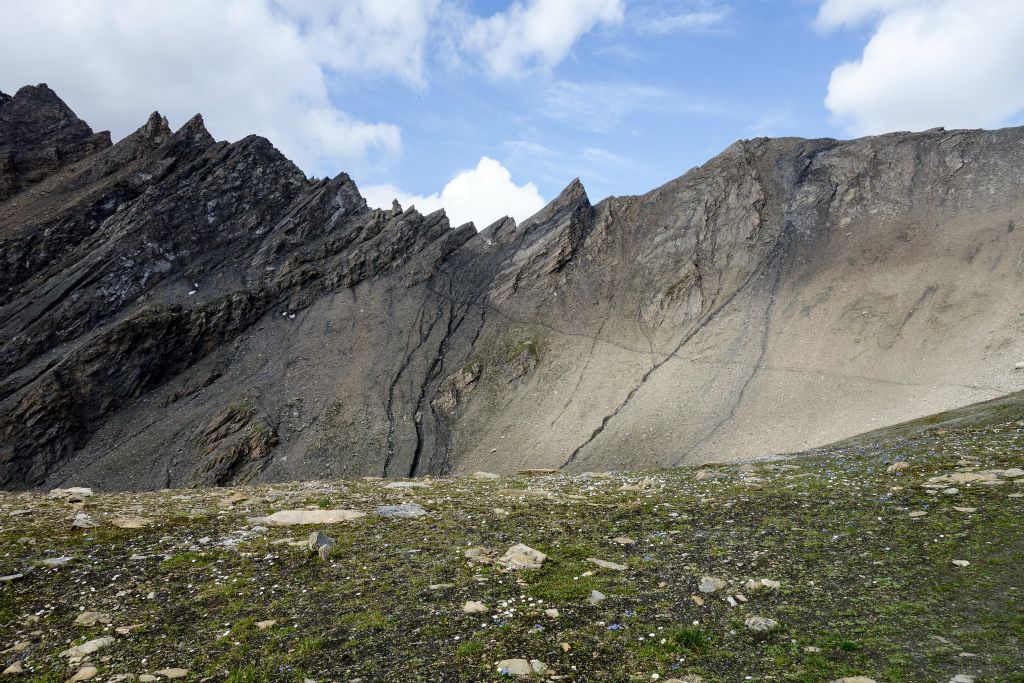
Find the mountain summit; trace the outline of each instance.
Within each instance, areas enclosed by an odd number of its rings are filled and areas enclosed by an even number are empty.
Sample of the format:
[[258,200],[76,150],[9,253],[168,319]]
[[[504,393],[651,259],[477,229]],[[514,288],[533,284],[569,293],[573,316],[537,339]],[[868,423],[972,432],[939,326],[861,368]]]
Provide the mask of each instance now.
[[668,465],[799,449],[1024,388],[1024,244],[1024,129],[899,133],[851,141],[762,138],[737,142],[708,163],[642,196],[608,198],[593,206],[578,179],[535,216],[519,224],[507,217],[478,232],[471,224],[452,229],[443,210],[424,216],[412,208],[370,209],[349,176],[311,180],[262,137],[218,143],[197,116],[175,132],[158,113],[117,144],[91,130],[44,84],[0,97],[0,489],[80,484],[112,489],[142,489],[362,475],[404,476],[545,466],[584,470]]

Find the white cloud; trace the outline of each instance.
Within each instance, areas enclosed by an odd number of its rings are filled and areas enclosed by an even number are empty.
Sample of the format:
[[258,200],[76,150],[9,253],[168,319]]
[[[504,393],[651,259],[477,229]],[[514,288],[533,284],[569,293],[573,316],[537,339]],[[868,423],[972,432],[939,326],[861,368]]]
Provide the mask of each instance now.
[[333,4],[334,10],[315,0],[220,0],[213,2],[166,0],[39,0],[29,3],[5,3],[0,11],[0,44],[4,45],[4,57],[0,62],[0,85],[6,92],[25,84],[46,82],[96,129],[110,129],[116,140],[142,124],[151,110],[158,109],[177,126],[199,111],[216,138],[238,139],[253,132],[265,136],[309,173],[336,173],[368,158],[393,157],[401,150],[400,128],[387,123],[363,121],[331,104],[327,83],[333,72],[368,72],[390,74],[412,84],[423,82],[423,46],[427,23],[437,0],[407,0],[384,3],[362,0]]
[[712,103],[690,98],[676,91],[656,86],[628,83],[584,83],[565,81],[550,81],[539,89],[541,93],[539,111],[544,117],[563,122],[598,133],[608,133],[636,113],[722,114],[722,108]]
[[727,5],[719,5],[705,1],[691,4],[681,8],[677,2],[669,3],[648,3],[641,7],[630,21],[635,29],[641,33],[660,35],[680,32],[687,33],[701,33],[720,27],[731,13],[731,7]]
[[532,68],[550,69],[566,58],[575,43],[585,34],[600,24],[615,24],[623,22],[623,0],[528,0],[514,3],[506,11],[474,20],[468,28],[463,41],[464,47],[480,56],[488,73],[496,78],[519,77]]
[[512,179],[511,174],[499,161],[483,156],[474,169],[460,172],[447,183],[441,192],[425,196],[413,195],[402,191],[392,185],[376,185],[359,188],[371,207],[390,208],[392,200],[396,198],[406,208],[413,206],[425,214],[444,207],[451,224],[456,227],[472,220],[478,229],[483,229],[496,220],[508,215],[520,222],[537,212],[546,203],[536,187],[531,181],[519,186]]
[[1024,2],[1012,0],[828,0],[819,7],[818,26],[825,31],[874,19],[878,23],[859,60],[842,64],[833,70],[825,103],[837,122],[854,134],[871,134],[897,130],[921,130],[933,127],[995,127],[1009,123],[1024,110]]

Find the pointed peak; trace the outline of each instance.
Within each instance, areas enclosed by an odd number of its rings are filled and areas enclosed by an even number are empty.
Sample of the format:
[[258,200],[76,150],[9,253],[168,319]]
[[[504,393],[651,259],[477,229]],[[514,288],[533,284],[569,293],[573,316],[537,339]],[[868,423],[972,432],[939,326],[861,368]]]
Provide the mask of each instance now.
[[197,113],[182,126],[173,134],[173,138],[178,141],[194,141],[203,143],[208,145],[215,143],[214,139],[205,126],[202,115]]
[[562,214],[571,213],[581,206],[589,209],[591,205],[584,187],[579,178],[574,178],[560,194],[534,215],[521,223],[518,228],[521,232],[539,224],[549,222]]
[[204,133],[208,134],[202,114],[198,113],[192,117],[179,129],[178,133],[186,132],[191,133]]
[[138,133],[152,140],[161,141],[172,135],[168,120],[157,111],[153,111],[150,115],[144,125],[138,129]]

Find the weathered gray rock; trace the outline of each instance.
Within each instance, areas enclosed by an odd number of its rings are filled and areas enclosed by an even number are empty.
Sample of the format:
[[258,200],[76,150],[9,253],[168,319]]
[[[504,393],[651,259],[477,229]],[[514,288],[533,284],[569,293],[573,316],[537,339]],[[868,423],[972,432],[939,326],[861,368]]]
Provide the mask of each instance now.
[[403,519],[415,519],[426,516],[428,514],[427,510],[417,503],[408,503],[397,505],[387,505],[379,506],[376,511],[379,516]]
[[725,581],[719,577],[709,576],[703,576],[697,589],[703,593],[712,593],[724,589],[727,585]]
[[502,675],[509,676],[528,676],[532,674],[542,675],[546,675],[549,671],[548,667],[540,661],[535,659],[529,660],[517,658],[515,659],[508,659],[499,661],[496,665],[497,672]]
[[744,620],[744,626],[749,630],[756,632],[766,632],[774,630],[779,627],[779,623],[773,619],[759,616],[751,616]]
[[314,531],[309,534],[307,543],[310,550],[317,553],[321,560],[326,562],[336,546],[336,540],[319,531]]
[[510,569],[518,570],[523,569],[539,569],[548,558],[545,554],[524,544],[519,543],[510,547],[496,562],[500,565]]

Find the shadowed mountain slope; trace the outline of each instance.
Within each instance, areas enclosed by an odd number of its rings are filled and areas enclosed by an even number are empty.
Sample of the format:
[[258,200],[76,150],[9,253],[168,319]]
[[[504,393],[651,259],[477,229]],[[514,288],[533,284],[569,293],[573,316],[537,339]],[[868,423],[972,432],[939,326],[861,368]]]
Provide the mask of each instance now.
[[901,133],[857,140],[760,139],[737,142],[716,158],[642,197],[612,197],[593,206],[578,180],[527,222],[501,220],[478,233],[471,224],[453,229],[442,211],[425,216],[413,209],[370,210],[349,176],[311,180],[261,137],[217,143],[196,116],[176,132],[156,112],[139,130],[114,145],[96,136],[43,85],[0,96],[0,186],[0,301],[0,489],[83,483],[108,488],[150,488],[373,474],[398,477],[479,469],[646,467],[796,450],[1024,388],[1024,298],[1024,129]]

